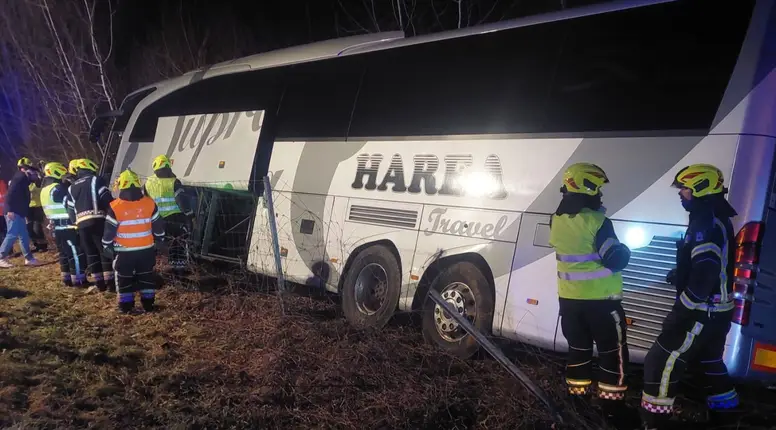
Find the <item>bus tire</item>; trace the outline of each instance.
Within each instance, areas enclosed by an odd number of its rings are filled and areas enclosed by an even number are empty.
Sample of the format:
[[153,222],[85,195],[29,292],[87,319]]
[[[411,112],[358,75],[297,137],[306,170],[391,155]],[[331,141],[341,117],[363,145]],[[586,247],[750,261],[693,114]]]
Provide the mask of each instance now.
[[[461,261],[453,264],[440,273],[432,283],[430,287],[436,290],[480,331],[486,335],[490,335],[492,328],[493,312],[495,304],[491,286],[482,271],[473,263],[466,261]],[[478,352],[480,346],[475,339],[467,333],[428,296],[424,300],[422,320],[422,329],[424,338],[427,342],[436,345],[449,354],[464,358],[470,358]]]
[[383,328],[392,317],[397,307],[401,289],[401,272],[398,261],[392,252],[386,247],[382,245],[373,245],[363,250],[358,254],[347,272],[342,291],[342,311],[349,323],[359,328]]

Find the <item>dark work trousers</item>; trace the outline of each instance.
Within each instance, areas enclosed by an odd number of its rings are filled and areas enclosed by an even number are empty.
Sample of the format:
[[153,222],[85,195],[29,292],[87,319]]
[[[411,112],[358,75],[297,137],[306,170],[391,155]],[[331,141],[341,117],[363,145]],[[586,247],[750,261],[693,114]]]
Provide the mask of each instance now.
[[189,236],[187,217],[183,213],[178,213],[164,217],[165,225],[165,231],[169,245],[168,257],[168,261],[172,269],[177,270],[182,270],[186,268],[188,261],[188,247],[187,243]]
[[561,330],[569,345],[569,351],[566,369],[566,379],[569,395],[588,395],[593,378],[592,365],[594,343],[597,347],[599,367],[598,384],[598,397],[608,400],[624,400],[627,389],[626,380],[627,365],[629,361],[629,354],[626,342],[626,327],[624,310],[619,300],[576,300],[560,298]]
[[46,252],[48,248],[48,242],[47,242],[44,230],[44,225],[46,222],[46,218],[45,213],[42,207],[30,207],[27,219],[27,228],[30,238],[34,245],[36,251]]
[[81,248],[78,230],[74,228],[54,229],[54,237],[58,252],[63,284],[70,286],[82,286],[86,284],[86,256]]
[[152,311],[155,299],[155,287],[154,268],[156,261],[156,252],[154,248],[144,249],[145,250],[117,252],[113,262],[113,266],[116,276],[116,290],[118,294],[118,306],[120,311],[129,313],[134,307],[135,293],[139,292],[141,296],[141,304],[146,311]]
[[699,363],[704,371],[706,384],[708,388],[707,404],[711,410],[730,409],[738,407],[739,397],[729,376],[723,358],[726,338],[731,326],[732,311],[713,313],[698,311],[692,311],[675,307],[669,314],[663,324],[662,331],[645,358],[644,369],[644,391],[642,397],[642,412],[648,424],[658,423],[666,419],[672,414],[677,385],[684,375],[688,362]]
[[81,223],[78,230],[83,251],[86,254],[87,266],[95,284],[100,291],[107,291],[107,285],[111,283],[113,279],[112,261],[104,255],[102,251],[103,247],[102,242],[105,221],[102,219],[93,219]]

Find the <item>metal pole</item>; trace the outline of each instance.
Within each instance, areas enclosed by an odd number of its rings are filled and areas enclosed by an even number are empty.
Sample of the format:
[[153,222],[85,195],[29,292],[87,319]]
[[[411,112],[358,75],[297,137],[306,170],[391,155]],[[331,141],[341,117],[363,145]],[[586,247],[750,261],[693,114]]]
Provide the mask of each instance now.
[[276,218],[274,210],[274,205],[270,183],[268,176],[264,176],[263,180],[264,188],[264,199],[266,203],[268,215],[268,221],[272,239],[277,276],[277,282],[278,290],[281,294],[285,292],[284,278],[283,274],[278,235],[276,223]]
[[526,389],[527,389],[546,406],[554,420],[559,424],[563,424],[563,419],[556,406],[543,390],[534,384],[529,377],[522,372],[513,362],[506,357],[502,351],[475,327],[471,323],[470,321],[458,313],[433,287],[429,289],[429,297],[449,315],[491,355],[495,359],[512,375],[517,378]]

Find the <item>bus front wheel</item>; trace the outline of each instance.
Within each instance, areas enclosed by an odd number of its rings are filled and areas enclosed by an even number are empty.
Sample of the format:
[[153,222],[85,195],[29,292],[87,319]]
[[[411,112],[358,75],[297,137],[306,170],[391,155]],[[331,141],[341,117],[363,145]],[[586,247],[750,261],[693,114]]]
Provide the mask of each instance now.
[[[452,264],[438,275],[430,287],[436,289],[441,295],[459,314],[463,316],[485,335],[491,335],[494,304],[494,299],[488,280],[476,265],[467,261],[463,261]],[[422,323],[423,335],[427,342],[434,344],[450,354],[463,358],[469,358],[479,351],[479,345],[443,308],[432,301],[430,297],[424,299]]]
[[396,257],[388,248],[382,245],[374,245],[365,249],[358,254],[347,272],[342,291],[342,311],[349,323],[360,328],[381,328],[391,319],[397,306],[401,290],[401,272]]

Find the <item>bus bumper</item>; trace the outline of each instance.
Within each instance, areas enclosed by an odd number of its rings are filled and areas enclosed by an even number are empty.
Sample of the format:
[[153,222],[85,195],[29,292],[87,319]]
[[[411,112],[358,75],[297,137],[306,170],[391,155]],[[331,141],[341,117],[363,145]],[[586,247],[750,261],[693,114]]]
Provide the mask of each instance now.
[[737,324],[732,324],[728,337],[725,352],[723,357],[731,377],[738,381],[751,383],[756,382],[769,386],[776,386],[776,342],[763,342],[742,333],[742,327]]

